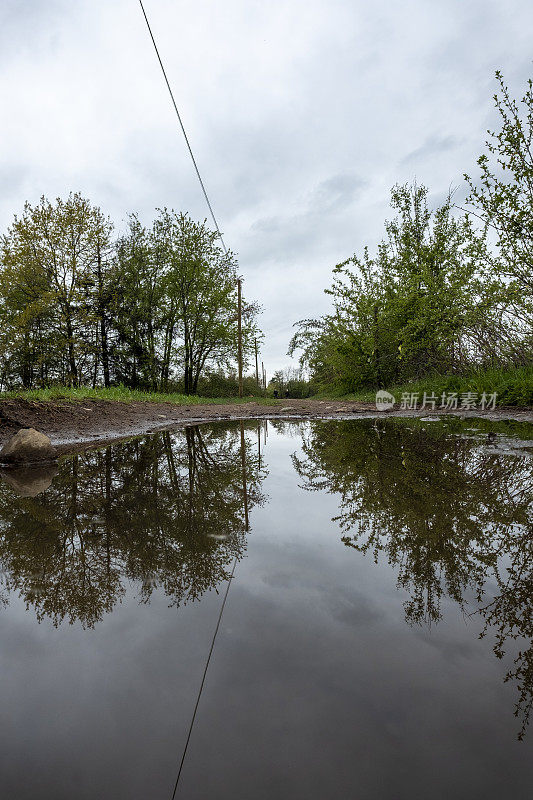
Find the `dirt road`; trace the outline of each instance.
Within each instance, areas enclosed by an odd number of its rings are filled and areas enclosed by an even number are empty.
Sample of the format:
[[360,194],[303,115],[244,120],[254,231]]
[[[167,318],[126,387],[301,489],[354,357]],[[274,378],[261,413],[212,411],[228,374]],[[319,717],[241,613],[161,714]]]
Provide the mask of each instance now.
[[[61,452],[73,451],[87,446],[176,426],[212,420],[225,420],[249,418],[350,418],[366,416],[429,416],[440,412],[417,411],[398,411],[378,412],[374,404],[310,399],[298,400],[279,400],[270,405],[251,401],[241,404],[174,405],[169,403],[107,401],[103,400],[70,401],[66,400],[36,401],[15,399],[0,401],[0,443],[21,428],[34,427],[48,435]],[[462,416],[491,418],[495,420],[510,419],[533,422],[533,409],[508,408],[489,412],[454,412]]]

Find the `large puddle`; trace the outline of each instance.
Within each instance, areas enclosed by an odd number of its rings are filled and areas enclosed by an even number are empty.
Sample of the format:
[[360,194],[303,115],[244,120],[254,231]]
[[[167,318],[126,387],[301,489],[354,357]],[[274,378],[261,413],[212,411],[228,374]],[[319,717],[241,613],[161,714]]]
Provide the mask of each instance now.
[[162,433],[64,459],[56,473],[8,474],[0,487],[0,557],[2,576],[0,619],[0,784],[5,798],[151,800],[160,798],[329,800],[335,798],[392,800],[530,798],[533,775],[533,731],[527,731],[533,691],[533,426],[522,424],[454,420],[386,420],[224,423]]

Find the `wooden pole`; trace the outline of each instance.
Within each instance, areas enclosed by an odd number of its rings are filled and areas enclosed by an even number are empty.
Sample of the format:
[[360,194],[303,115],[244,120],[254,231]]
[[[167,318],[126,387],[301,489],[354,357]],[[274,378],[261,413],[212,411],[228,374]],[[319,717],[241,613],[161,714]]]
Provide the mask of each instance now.
[[243,356],[242,349],[242,297],[241,280],[239,277],[238,282],[238,366],[239,388],[239,397],[243,398],[243,364],[242,360]]

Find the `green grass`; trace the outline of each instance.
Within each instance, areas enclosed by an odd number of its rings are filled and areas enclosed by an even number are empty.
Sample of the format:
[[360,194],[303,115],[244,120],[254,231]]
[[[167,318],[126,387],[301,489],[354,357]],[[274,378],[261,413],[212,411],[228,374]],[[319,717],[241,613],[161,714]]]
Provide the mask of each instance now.
[[[480,371],[469,376],[445,375],[432,376],[422,380],[385,388],[394,394],[398,402],[403,392],[418,393],[421,399],[424,392],[440,398],[442,394],[470,392],[475,392],[480,397],[484,392],[488,394],[497,393],[497,406],[533,407],[533,365],[512,370],[497,369]],[[222,404],[238,404],[252,401],[269,406],[277,405],[284,400],[260,396],[239,398],[235,397],[219,397],[213,398],[172,393],[149,392],[129,389],[123,386],[118,386],[104,389],[56,387],[36,390],[20,390],[0,393],[0,399],[22,398],[27,400],[44,401],[66,400],[79,401],[92,399],[128,402],[147,401],[157,403],[171,403],[179,405]],[[311,399],[348,400],[375,403],[375,390],[370,390],[346,394],[333,390],[316,395]]]
[[276,405],[279,401],[263,396],[238,398],[234,397],[225,397],[209,398],[197,396],[188,396],[183,394],[150,392],[129,389],[123,386],[97,389],[83,387],[77,388],[59,387],[31,390],[19,390],[0,393],[0,399],[21,399],[39,401],[52,401],[59,400],[80,401],[93,399],[126,402],[134,402],[147,401],[157,403],[171,403],[179,405],[218,404],[237,404],[251,401],[266,405]]
[[[483,393],[490,394],[497,392],[497,406],[533,407],[533,365],[510,370],[496,369],[480,371],[467,376],[449,375],[436,375],[401,385],[384,387],[395,396],[398,402],[403,392],[418,393],[421,399],[424,393],[433,394],[440,398],[442,394],[472,392],[477,393],[479,398]],[[374,402],[376,390],[367,390],[346,395],[331,393],[317,395],[318,398],[342,399],[365,402]]]

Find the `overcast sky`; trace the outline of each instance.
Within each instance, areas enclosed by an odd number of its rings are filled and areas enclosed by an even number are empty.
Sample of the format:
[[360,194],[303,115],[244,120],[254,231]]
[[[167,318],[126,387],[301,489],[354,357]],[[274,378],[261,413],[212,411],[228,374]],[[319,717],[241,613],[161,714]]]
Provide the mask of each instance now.
[[[429,185],[433,203],[442,199],[451,185],[464,198],[463,172],[475,173],[475,160],[482,151],[486,129],[496,123],[492,97],[496,88],[493,71],[501,69],[513,93],[522,96],[527,78],[533,76],[531,37],[533,12],[528,0],[262,0],[144,0],[177,101],[227,245],[238,253],[247,296],[263,304],[264,356],[268,373],[291,362],[285,354],[295,320],[322,314],[330,307],[323,290],[330,282],[331,268],[368,243],[372,247],[381,237],[392,184],[414,180]],[[0,229],[4,230],[25,202],[80,191],[109,214],[119,230],[124,228],[127,212],[136,211],[148,224],[156,207],[169,206],[203,219],[208,213],[171,106],[137,0],[2,0],[0,7],[0,43],[2,114]]]

